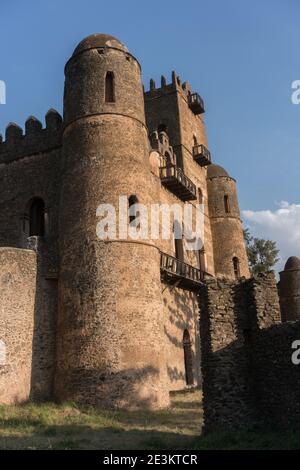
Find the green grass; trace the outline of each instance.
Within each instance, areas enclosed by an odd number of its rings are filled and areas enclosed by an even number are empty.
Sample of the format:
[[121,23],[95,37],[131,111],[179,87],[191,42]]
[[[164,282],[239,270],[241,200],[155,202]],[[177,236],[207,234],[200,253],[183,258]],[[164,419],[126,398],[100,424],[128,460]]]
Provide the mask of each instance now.
[[0,406],[0,449],[125,449],[184,449],[191,448],[201,431],[202,414],[201,405],[201,395],[199,391],[193,391],[188,393],[178,393],[172,397],[172,405],[168,410],[158,411],[111,411],[90,407],[79,407],[73,404],[56,405],[52,403],[40,404],[28,403],[21,405]]
[[254,432],[216,433],[200,436],[202,424],[201,393],[196,391],[172,394],[172,405],[168,410],[158,411],[110,411],[89,407],[79,407],[73,404],[56,405],[52,403],[40,404],[28,403],[21,405],[0,406],[0,449],[103,449],[107,450],[122,449],[169,450],[254,449],[300,449],[300,433],[262,433]]

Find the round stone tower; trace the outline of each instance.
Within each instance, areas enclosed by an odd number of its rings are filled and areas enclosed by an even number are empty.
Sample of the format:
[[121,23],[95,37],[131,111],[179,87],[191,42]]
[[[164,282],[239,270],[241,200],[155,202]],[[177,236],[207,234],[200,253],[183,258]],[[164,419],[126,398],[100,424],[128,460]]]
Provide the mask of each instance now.
[[288,259],[286,263],[283,271],[279,273],[280,279],[278,286],[280,303],[281,311],[282,321],[295,321],[300,320],[300,258],[293,256]]
[[241,221],[236,188],[236,181],[220,166],[212,164],[208,166],[207,175],[208,201],[214,251],[214,263],[216,276],[231,279],[237,279],[241,277],[249,277],[249,269]]
[[95,34],[82,41],[75,50],[65,69],[64,120],[62,186],[60,213],[60,262],[57,368],[55,388],[57,399],[114,407],[134,408],[139,407],[161,408],[169,404],[166,365],[163,344],[163,307],[161,295],[159,250],[150,240],[136,241],[124,237],[106,240],[97,238],[96,227],[100,220],[96,213],[99,204],[111,204],[116,210],[116,221],[119,214],[119,195],[148,206],[154,201],[155,189],[151,183],[147,129],[145,125],[144,104],[140,65],[119,40],[105,34]]

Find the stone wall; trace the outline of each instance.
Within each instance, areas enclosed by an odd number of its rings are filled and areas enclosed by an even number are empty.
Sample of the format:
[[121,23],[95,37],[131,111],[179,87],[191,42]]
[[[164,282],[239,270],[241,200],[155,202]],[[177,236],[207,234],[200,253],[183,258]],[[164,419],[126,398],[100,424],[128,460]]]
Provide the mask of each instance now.
[[200,321],[204,402],[204,430],[209,431],[224,429],[249,428],[257,426],[299,427],[300,405],[299,395],[300,391],[300,366],[293,365],[291,361],[292,349],[292,342],[300,337],[300,322],[281,324],[278,297],[274,276],[270,273],[238,282],[224,282],[213,280],[207,282],[200,290]]
[[43,401],[53,399],[54,389],[55,358],[56,350],[56,332],[58,301],[58,285],[57,278],[53,275],[52,264],[52,256],[51,247],[43,237],[29,237],[29,246],[37,253],[37,266],[36,289],[34,316],[34,324],[32,344],[32,358],[31,387],[30,398],[36,401]]
[[0,248],[0,338],[2,346],[2,352],[0,364],[0,403],[11,403],[23,401],[29,398],[31,390],[31,381],[32,345],[33,339],[37,268],[36,263],[36,252],[29,250],[22,250],[10,248]]
[[27,248],[27,239],[30,235],[29,230],[30,207],[32,202],[35,198],[41,198],[45,205],[45,217],[47,221],[45,229],[48,247],[48,257],[52,259],[51,269],[57,272],[57,266],[58,250],[57,245],[58,223],[58,210],[61,178],[61,135],[62,119],[56,111],[50,110],[45,116],[46,126],[43,130],[42,125],[37,119],[31,117],[26,121],[24,136],[22,129],[13,123],[6,128],[6,138],[4,142],[0,139],[0,246],[6,247]]
[[48,248],[42,245],[42,241],[31,239],[32,249],[0,248],[0,354],[0,403],[12,403],[25,401],[29,399],[40,400],[47,400],[52,398],[54,373],[55,331],[57,303],[57,294],[56,279],[45,279],[47,256],[43,256]]

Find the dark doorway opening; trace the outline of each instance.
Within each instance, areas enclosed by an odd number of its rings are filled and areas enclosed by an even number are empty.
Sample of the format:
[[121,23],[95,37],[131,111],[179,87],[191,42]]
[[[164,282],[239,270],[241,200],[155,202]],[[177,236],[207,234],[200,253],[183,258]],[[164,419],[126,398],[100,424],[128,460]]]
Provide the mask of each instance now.
[[193,357],[192,348],[189,331],[187,329],[185,330],[184,331],[183,337],[184,359],[185,366],[186,384],[189,385],[193,385],[194,383],[193,370]]
[[29,236],[45,236],[45,206],[44,201],[40,198],[34,198],[30,206],[29,217]]

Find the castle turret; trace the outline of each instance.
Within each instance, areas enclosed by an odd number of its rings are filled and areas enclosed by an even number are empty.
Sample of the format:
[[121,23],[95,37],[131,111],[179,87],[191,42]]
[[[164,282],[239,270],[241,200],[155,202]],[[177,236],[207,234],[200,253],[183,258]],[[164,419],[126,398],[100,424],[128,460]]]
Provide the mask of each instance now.
[[280,303],[281,311],[282,321],[295,321],[300,320],[300,259],[295,256],[291,256],[287,261],[285,265],[284,270],[279,273],[280,279],[278,286]]
[[102,203],[112,204],[118,213],[119,195],[149,206],[153,202],[147,130],[145,125],[144,104],[140,65],[119,40],[105,34],[95,34],[83,40],[75,50],[65,69],[63,156],[63,170],[60,218],[60,260],[58,338],[56,397],[61,400],[71,400],[112,407],[163,407],[169,403],[165,358],[163,346],[163,310],[160,279],[160,252],[150,240],[136,241],[127,239],[101,240],[96,236],[96,227],[99,220],[96,216],[97,207]]
[[208,166],[207,175],[208,200],[214,251],[214,258],[215,272],[217,276],[231,279],[243,277],[249,277],[249,269],[241,221],[236,188],[236,181],[220,166],[212,164]]

